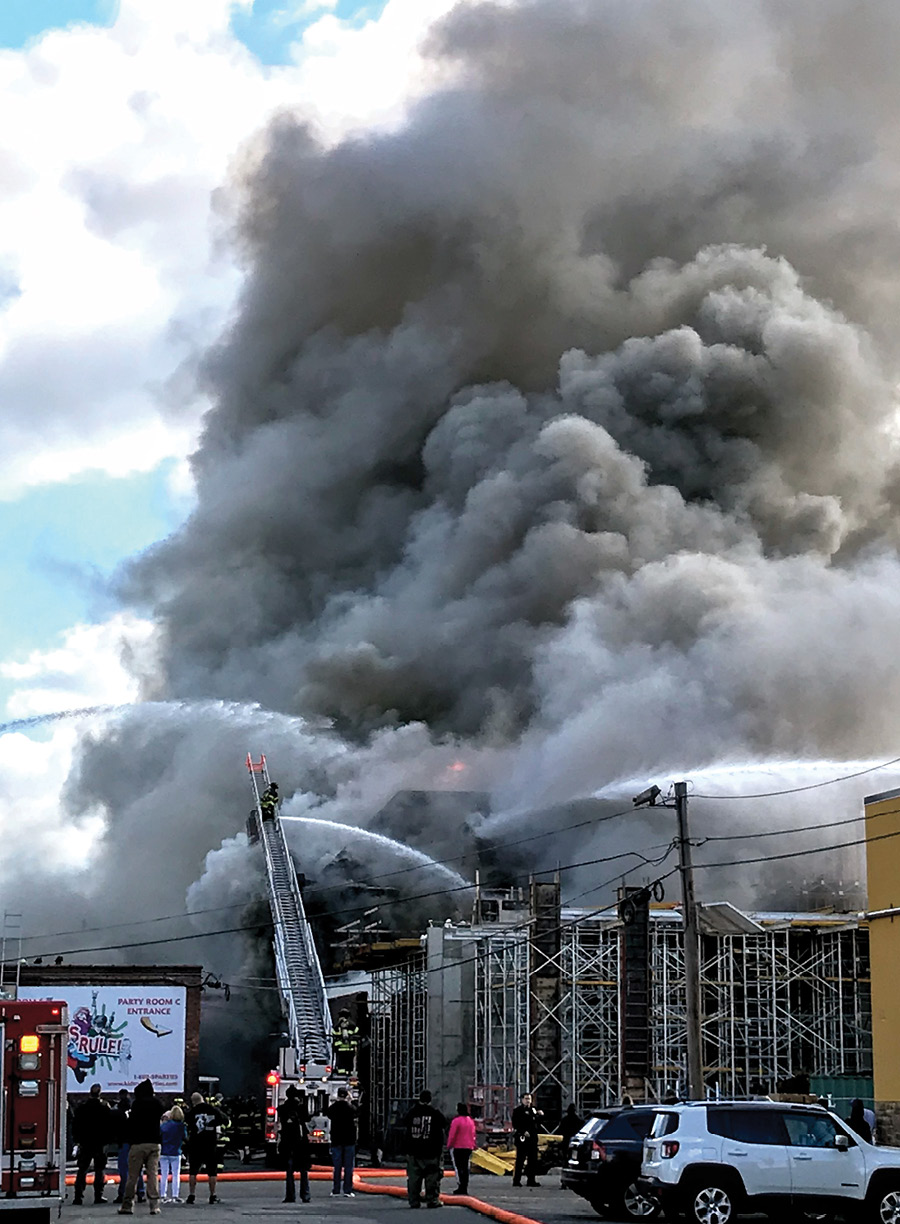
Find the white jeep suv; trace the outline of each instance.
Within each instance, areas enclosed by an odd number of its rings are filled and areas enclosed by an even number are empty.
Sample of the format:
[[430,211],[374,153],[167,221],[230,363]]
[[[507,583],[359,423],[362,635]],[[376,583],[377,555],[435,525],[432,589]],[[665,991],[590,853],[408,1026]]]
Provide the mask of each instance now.
[[833,1213],[852,1218],[865,1217],[867,1224],[900,1224],[900,1148],[877,1147],[861,1139],[836,1116],[822,1107],[771,1102],[708,1102],[660,1105],[643,1151],[642,1184],[658,1195],[669,1219],[686,1216],[690,1224],[728,1224],[742,1211],[778,1213],[788,1208],[807,1218]]

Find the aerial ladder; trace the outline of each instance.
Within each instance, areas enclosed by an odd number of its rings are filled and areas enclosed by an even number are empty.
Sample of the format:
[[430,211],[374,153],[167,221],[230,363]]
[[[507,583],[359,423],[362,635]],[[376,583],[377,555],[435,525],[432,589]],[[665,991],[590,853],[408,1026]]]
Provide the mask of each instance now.
[[267,1111],[265,1128],[267,1149],[277,1143],[277,1110],[290,1083],[306,1096],[310,1119],[322,1115],[341,1084],[355,1087],[346,1076],[334,1077],[331,1054],[332,1023],[322,970],[303,903],[296,870],[284,836],[276,802],[271,802],[271,783],[264,754],[255,762],[248,752],[246,761],[254,797],[254,809],[248,821],[248,839],[263,846],[269,901],[273,924],[273,943],[277,980],[287,1024],[287,1039],[280,1052],[279,1067],[267,1074]]

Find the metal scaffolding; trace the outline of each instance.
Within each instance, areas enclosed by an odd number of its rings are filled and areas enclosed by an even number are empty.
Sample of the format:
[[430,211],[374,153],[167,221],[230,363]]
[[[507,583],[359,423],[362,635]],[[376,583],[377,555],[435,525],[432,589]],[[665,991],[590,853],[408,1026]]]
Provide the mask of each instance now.
[[371,1116],[375,1131],[389,1147],[389,1131],[405,1113],[425,1085],[427,1006],[427,980],[425,954],[421,951],[401,965],[380,969],[373,973],[370,1002],[371,1046]]
[[[704,1077],[709,1089],[721,1095],[741,1097],[775,1090],[779,1083],[802,1074],[813,1076],[867,1075],[871,1073],[871,1013],[867,928],[847,916],[783,915],[761,916],[761,933],[702,935],[700,942],[701,1001]],[[594,938],[593,955],[582,966],[583,978],[574,982],[573,1012],[578,1009],[587,984],[607,1033],[605,1040],[591,1042],[585,1024],[572,1022],[574,1057],[567,1095],[582,1108],[617,1099],[622,1087],[621,1068],[615,1056],[614,1026],[619,1018],[615,995],[620,929],[610,913],[572,928],[571,944],[583,955],[587,939]],[[654,911],[650,929],[651,997],[650,1069],[644,1091],[649,1099],[660,1099],[669,1091],[684,1091],[686,1047],[683,932],[678,911]],[[610,983],[597,1000],[595,983]]]
[[527,932],[517,929],[479,933],[475,966],[475,1082],[480,1085],[518,1086],[530,1082],[529,1033],[529,952]]
[[[771,1091],[792,1077],[866,1076],[871,1073],[871,1013],[867,927],[850,915],[784,914],[751,915],[753,934],[702,934],[700,941],[701,993],[704,1077],[710,1093],[741,1097]],[[487,923],[444,932],[445,940],[466,939],[474,952],[474,1019],[470,1071],[475,1093],[502,1086],[515,1095],[529,1089],[545,1100],[572,1101],[583,1111],[619,1101],[624,1085],[621,985],[625,953],[622,924],[616,912],[560,911],[558,950],[544,939],[536,957],[533,918],[526,903],[517,915],[506,914],[503,923]],[[373,974],[374,1104],[377,1116],[391,1118],[393,1102],[411,1097],[419,1089],[425,1060],[426,973],[421,956],[412,965]],[[650,994],[649,1066],[643,1089],[648,1100],[684,1089],[686,1048],[683,934],[678,908],[651,908],[648,945]],[[536,1018],[540,1024],[540,1050],[550,1049],[547,1024],[558,1025],[558,1057],[549,1060],[533,1048]],[[535,1005],[535,974],[544,983],[558,971],[559,992]]]

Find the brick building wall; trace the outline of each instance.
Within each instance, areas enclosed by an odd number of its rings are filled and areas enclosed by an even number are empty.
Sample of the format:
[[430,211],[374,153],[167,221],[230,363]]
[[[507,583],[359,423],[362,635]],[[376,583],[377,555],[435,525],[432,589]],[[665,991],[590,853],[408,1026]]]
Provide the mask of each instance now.
[[45,988],[52,991],[59,987],[60,997],[65,998],[65,986],[125,988],[131,986],[176,986],[185,988],[185,1093],[189,1094],[199,1087],[198,1080],[202,968],[198,966],[180,965],[149,966],[95,965],[45,965],[23,964],[20,968],[19,981],[22,986]]

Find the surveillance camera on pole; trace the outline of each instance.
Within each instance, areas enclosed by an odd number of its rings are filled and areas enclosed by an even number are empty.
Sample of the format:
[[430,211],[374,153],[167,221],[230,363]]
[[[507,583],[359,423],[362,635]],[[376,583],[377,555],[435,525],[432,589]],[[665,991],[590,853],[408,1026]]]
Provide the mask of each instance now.
[[633,797],[632,802],[635,807],[646,806],[654,806],[661,793],[661,788],[656,785],[652,785],[637,795]]

